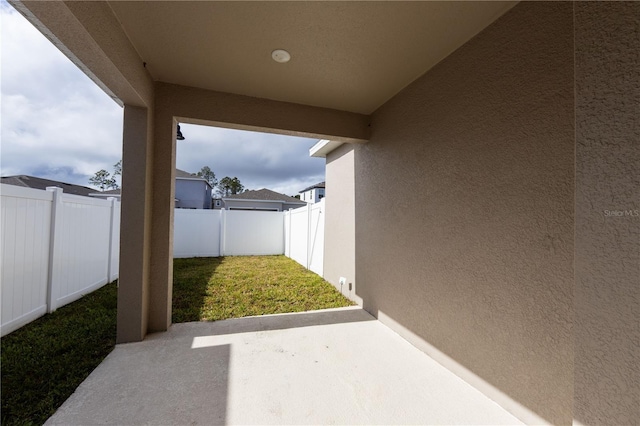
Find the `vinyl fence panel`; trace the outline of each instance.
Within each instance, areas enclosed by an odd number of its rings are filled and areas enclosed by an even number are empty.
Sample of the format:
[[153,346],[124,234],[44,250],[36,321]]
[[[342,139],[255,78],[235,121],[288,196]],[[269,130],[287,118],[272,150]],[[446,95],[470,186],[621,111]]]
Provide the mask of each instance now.
[[174,213],[174,258],[189,257],[210,257],[240,255],[276,255],[284,253],[284,218],[281,212],[226,210],[176,209]]
[[325,205],[324,198],[321,202],[305,206],[285,213],[285,235],[286,249],[285,254],[292,259],[321,276],[323,275],[324,250],[324,213]]
[[175,209],[174,216],[174,258],[189,257],[216,257],[220,256],[221,219],[221,210],[185,209]]
[[280,255],[284,253],[284,218],[282,212],[257,211],[223,210],[223,220],[222,255]]
[[309,239],[308,269],[323,277],[324,245],[324,201],[313,204],[309,218],[310,219],[309,232],[310,241]]
[[[64,194],[60,188],[49,188],[45,191],[0,184],[1,229],[0,260],[1,334],[4,335],[41,316],[77,299],[118,278],[119,257],[120,203],[112,199],[107,200]],[[174,257],[214,257],[228,255],[277,255],[283,253],[322,276],[323,271],[324,217],[324,202],[285,212],[248,211],[230,210],[176,209],[174,217]]]
[[52,289],[53,293],[53,301],[50,310],[72,302],[106,284],[108,280],[111,232],[111,202],[104,200],[68,194],[62,194],[61,203],[55,207],[62,210],[61,219],[56,230],[54,238],[53,277],[55,284]]
[[289,212],[290,216],[290,253],[289,257],[307,268],[308,268],[308,241],[309,207],[305,206],[291,211]]
[[112,200],[103,200],[66,194],[59,188],[48,188],[47,191],[0,184],[1,208],[0,296],[2,301],[0,320],[0,335],[6,335],[44,314],[73,301],[118,277],[119,236],[119,203]]
[[284,251],[284,255],[291,258],[291,237],[292,239],[291,232],[291,215],[290,211],[284,211],[284,244],[285,248]]
[[111,282],[117,279],[119,275],[119,262],[120,232],[120,222],[121,204],[115,199],[109,199],[111,202],[113,207],[111,215],[111,253],[109,267],[108,281]]
[[49,254],[52,194],[40,190],[2,185],[2,199],[0,205],[1,234],[0,272],[1,324],[1,336],[21,327],[46,313],[47,309],[47,288],[49,264]]

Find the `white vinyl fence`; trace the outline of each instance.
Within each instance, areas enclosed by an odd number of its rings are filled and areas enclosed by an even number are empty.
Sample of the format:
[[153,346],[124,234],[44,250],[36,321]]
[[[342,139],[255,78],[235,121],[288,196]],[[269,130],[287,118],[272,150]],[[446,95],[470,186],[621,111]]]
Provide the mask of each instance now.
[[72,302],[104,285],[118,278],[120,214],[120,203],[113,199],[104,200],[62,193],[61,188],[49,188],[45,191],[9,185],[0,184],[0,220],[1,225],[0,268],[0,288],[1,310],[0,335],[4,336],[46,313]]
[[221,227],[220,218],[221,210],[187,209],[174,209],[174,225],[173,254],[174,258],[205,257],[217,257],[221,255],[220,245]]
[[285,224],[285,250],[284,254],[319,275],[323,277],[324,233],[324,216],[325,204],[324,199],[321,202],[285,212],[284,220]]
[[[0,184],[1,235],[0,262],[1,335],[5,335],[39,317],[77,299],[118,278],[120,223],[120,203],[112,199],[107,200],[64,194],[60,188],[49,188],[45,191]],[[322,276],[324,243],[324,201],[285,212],[224,210],[176,209],[174,217],[174,257],[212,257],[238,255],[273,255],[284,254],[309,269]]]
[[174,220],[174,257],[211,257],[241,255],[275,255],[284,253],[283,228],[283,212],[259,211],[220,210],[175,209]]
[[284,212],[225,210],[208,210],[176,209],[174,216],[174,257],[212,257],[232,255],[273,255],[284,254],[321,276],[323,272],[324,232],[324,201],[319,203]]
[[222,243],[221,250],[223,255],[271,255],[284,253],[284,226],[282,212],[225,210],[222,215],[223,226],[222,231]]

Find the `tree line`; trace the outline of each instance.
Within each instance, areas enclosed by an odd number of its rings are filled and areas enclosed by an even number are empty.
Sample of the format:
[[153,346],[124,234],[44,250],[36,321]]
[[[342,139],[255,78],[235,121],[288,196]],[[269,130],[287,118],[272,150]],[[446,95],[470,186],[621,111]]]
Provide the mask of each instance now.
[[106,190],[120,189],[116,179],[117,176],[121,176],[122,172],[122,159],[113,166],[114,170],[112,174],[107,171],[102,169],[95,173],[89,180],[89,184],[94,186],[98,188],[102,192]]
[[239,194],[245,191],[245,188],[237,177],[232,177],[226,176],[218,181],[215,174],[209,166],[205,166],[199,171],[195,175],[204,179],[209,183],[218,197],[225,197],[231,195]]
[[[217,179],[215,174],[209,166],[204,166],[196,173],[191,174],[202,178],[208,182],[213,189],[213,194],[218,197],[226,197],[230,195],[240,194],[246,190],[244,186],[237,177],[233,177],[226,176],[219,180]],[[96,187],[102,191],[116,189],[120,188],[117,182],[117,176],[122,176],[122,159],[114,165],[114,169],[112,173],[102,169],[96,172],[89,180],[89,184]]]

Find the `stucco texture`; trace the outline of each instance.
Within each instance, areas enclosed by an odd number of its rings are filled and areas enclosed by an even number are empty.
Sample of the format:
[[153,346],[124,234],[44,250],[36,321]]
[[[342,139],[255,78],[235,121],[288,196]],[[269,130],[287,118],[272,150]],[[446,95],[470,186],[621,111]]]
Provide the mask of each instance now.
[[[332,284],[347,297],[357,302],[361,302],[357,297],[355,269],[355,209],[354,154],[355,145],[345,144],[330,152],[326,158],[326,189],[328,195],[325,199],[325,244],[323,277]],[[347,282],[343,285],[339,284],[340,277],[344,277]],[[351,289],[348,287],[351,282]]]
[[576,206],[575,300],[576,318],[575,343],[575,391],[574,418],[578,423],[593,425],[640,425],[640,131],[640,3],[580,3],[575,4],[576,44]]
[[504,393],[551,423],[568,424],[572,422],[573,378],[574,128],[573,9],[572,3],[521,3],[379,109],[372,117],[370,142],[355,148],[356,271],[359,295],[364,299],[364,308],[375,314],[383,312]]

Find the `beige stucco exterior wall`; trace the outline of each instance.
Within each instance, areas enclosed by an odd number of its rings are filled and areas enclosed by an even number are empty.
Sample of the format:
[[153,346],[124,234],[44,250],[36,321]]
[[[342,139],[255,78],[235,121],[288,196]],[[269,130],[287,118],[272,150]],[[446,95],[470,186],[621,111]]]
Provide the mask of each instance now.
[[579,424],[598,425],[630,425],[640,423],[640,2],[602,3],[575,3],[576,43],[576,162],[575,345],[575,391],[574,418]]
[[[355,244],[355,214],[354,145],[344,144],[328,154],[326,158],[326,172],[325,225],[324,268],[323,277],[332,284],[346,296],[355,301],[361,303],[361,301],[356,295]],[[339,282],[340,277],[346,278],[346,284],[341,286]],[[349,283],[353,284],[349,291]]]
[[171,325],[172,254],[176,119],[195,123],[357,142],[367,141],[368,135],[368,116],[359,114],[196,89],[153,81],[109,5],[104,2],[46,2],[13,0],[13,4],[78,66],[126,110],[123,143],[123,215],[127,215],[122,224],[119,299],[118,338],[119,343],[142,340],[148,331],[164,331]]
[[280,134],[359,143],[367,141],[369,132],[369,117],[365,115],[329,109],[256,98],[158,82],[154,85],[156,90],[157,107],[169,110],[183,122]]
[[152,290],[149,297],[149,319],[148,332],[167,330],[171,324],[173,269],[173,231],[175,195],[176,139],[177,123],[170,109],[166,108],[166,103],[163,98],[159,96],[156,83],[153,128],[154,135],[153,152],[152,210],[151,235],[151,255],[150,286]]
[[12,2],[101,87],[125,107],[123,160],[124,180],[118,321],[118,342],[141,340],[148,330],[164,330],[170,325],[175,117],[190,122],[357,142],[372,141],[365,145],[345,147],[328,157],[325,274],[336,285],[338,276],[358,277],[357,295],[363,297],[365,308],[407,329],[450,360],[547,421],[557,423],[612,424],[638,422],[639,273],[638,166],[639,162],[639,3],[522,3],[379,109],[369,122],[368,116],[153,82],[108,5],[101,2]]
[[152,235],[154,160],[154,84],[137,53],[122,30],[121,26],[106,2],[63,2],[13,1],[13,5],[23,14],[65,54],[97,84],[124,108],[123,139],[123,183],[120,264],[120,272],[118,294],[118,342],[138,341],[144,338],[149,327],[150,297],[155,290],[151,280],[153,259],[155,254]]
[[128,106],[124,107],[123,134],[123,163],[136,164],[136,168],[129,168],[123,178],[121,221],[120,258],[117,319],[117,342],[139,341],[146,335],[148,323],[150,259],[151,209],[151,163],[153,136],[151,129],[152,119],[146,108]]
[[[569,3],[521,3],[374,113],[370,143],[355,148],[356,269],[359,293],[367,310],[400,323],[461,366],[550,423],[569,424],[572,420],[573,388],[574,119],[573,54],[573,5]],[[381,208],[382,199],[394,207]]]

